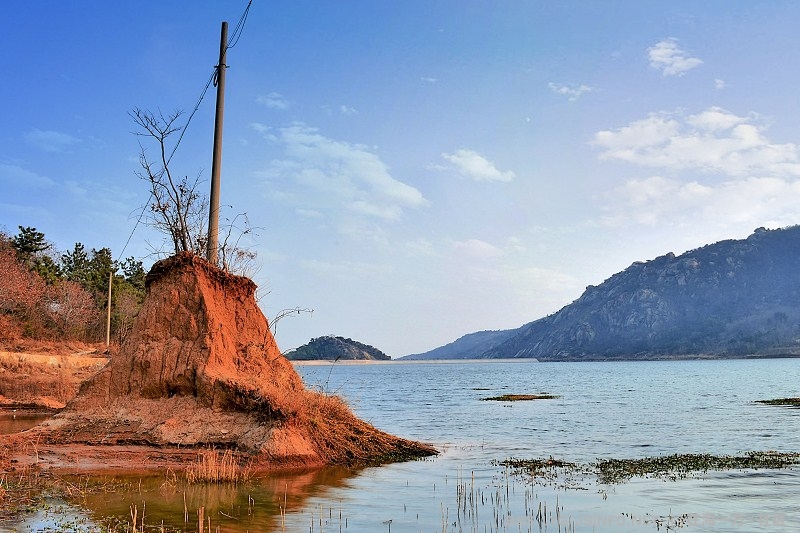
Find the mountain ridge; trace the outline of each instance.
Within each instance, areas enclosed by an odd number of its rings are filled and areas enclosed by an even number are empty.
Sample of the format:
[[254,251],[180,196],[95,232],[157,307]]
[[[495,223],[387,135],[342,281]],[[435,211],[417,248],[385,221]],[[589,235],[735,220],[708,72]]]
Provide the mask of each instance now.
[[[557,361],[663,359],[697,357],[720,358],[786,356],[800,355],[800,225],[774,230],[759,228],[745,239],[720,241],[680,254],[668,253],[648,261],[638,261],[596,286],[589,286],[579,298],[556,312],[510,331],[508,338],[496,345],[471,346],[478,358],[535,358],[541,361]],[[418,359],[428,359],[427,355],[444,347],[414,356]]]

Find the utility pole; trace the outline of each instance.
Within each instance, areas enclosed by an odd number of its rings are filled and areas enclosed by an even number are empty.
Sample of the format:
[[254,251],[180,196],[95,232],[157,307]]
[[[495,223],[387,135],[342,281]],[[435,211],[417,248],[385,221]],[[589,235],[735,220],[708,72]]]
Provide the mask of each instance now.
[[106,334],[106,342],[107,350],[110,346],[110,338],[111,316],[111,303],[112,291],[113,269],[109,273],[108,297],[107,306],[107,311]]
[[207,260],[217,266],[220,194],[220,173],[222,154],[222,140],[224,105],[225,72],[227,67],[226,62],[227,40],[227,22],[222,21],[219,62],[216,68],[216,80],[217,92],[211,178],[211,189],[209,207],[209,220],[207,250]]

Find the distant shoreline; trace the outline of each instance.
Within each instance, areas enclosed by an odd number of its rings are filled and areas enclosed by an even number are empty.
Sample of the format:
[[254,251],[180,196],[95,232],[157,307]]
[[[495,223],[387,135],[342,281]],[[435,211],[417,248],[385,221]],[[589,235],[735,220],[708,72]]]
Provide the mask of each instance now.
[[472,363],[538,363],[539,361],[534,358],[509,358],[507,359],[437,359],[415,360],[403,360],[399,359],[385,360],[337,360],[339,361],[326,360],[289,361],[296,366],[321,366],[337,364],[340,365],[362,365],[409,364],[449,364]]
[[621,362],[658,362],[681,361],[722,361],[743,360],[800,358],[800,354],[752,354],[743,356],[729,357],[721,357],[697,355],[691,356],[657,356],[646,358],[633,359],[609,358],[605,359],[595,358],[580,360],[549,360],[541,361],[535,358],[491,358],[469,359],[414,359],[408,360],[402,359],[380,360],[323,360],[289,361],[296,366],[356,365],[439,364],[484,363],[554,363],[575,362],[579,363],[602,362],[616,363]]

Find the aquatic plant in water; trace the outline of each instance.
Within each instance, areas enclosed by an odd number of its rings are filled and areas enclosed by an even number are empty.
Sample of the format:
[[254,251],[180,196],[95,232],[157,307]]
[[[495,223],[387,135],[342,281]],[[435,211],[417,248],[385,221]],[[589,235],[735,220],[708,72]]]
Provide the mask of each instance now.
[[782,398],[766,400],[757,400],[756,403],[759,403],[769,405],[783,406],[796,407],[800,407],[800,397],[792,397],[790,398]]
[[568,462],[553,458],[545,459],[507,459],[496,463],[537,478],[550,479],[559,473],[570,472],[594,473],[600,483],[607,484],[622,483],[633,477],[654,477],[672,480],[680,479],[696,473],[715,470],[750,469],[778,469],[800,464],[800,452],[762,452],[752,451],[741,455],[681,454],[633,459],[601,459],[594,463],[583,465]]
[[508,394],[492,397],[482,398],[481,401],[528,401],[535,400],[554,399],[559,398],[559,396],[545,393],[541,394]]

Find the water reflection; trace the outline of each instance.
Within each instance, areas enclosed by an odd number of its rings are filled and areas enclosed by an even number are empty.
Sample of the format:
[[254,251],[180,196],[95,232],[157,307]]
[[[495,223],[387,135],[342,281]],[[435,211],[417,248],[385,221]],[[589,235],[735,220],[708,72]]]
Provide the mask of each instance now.
[[358,470],[330,467],[311,471],[282,473],[263,476],[241,484],[189,485],[172,474],[148,477],[66,477],[73,495],[71,502],[88,510],[98,523],[113,517],[130,522],[134,512],[140,524],[143,516],[145,525],[162,525],[166,528],[196,529],[202,507],[205,526],[231,533],[253,531],[279,531],[283,528],[282,515],[302,509],[310,497],[324,497],[331,489],[345,487],[348,479],[358,475]]
[[16,410],[18,411],[0,411],[0,435],[11,434],[18,433],[31,428],[52,417],[52,413],[46,413],[34,411]]

